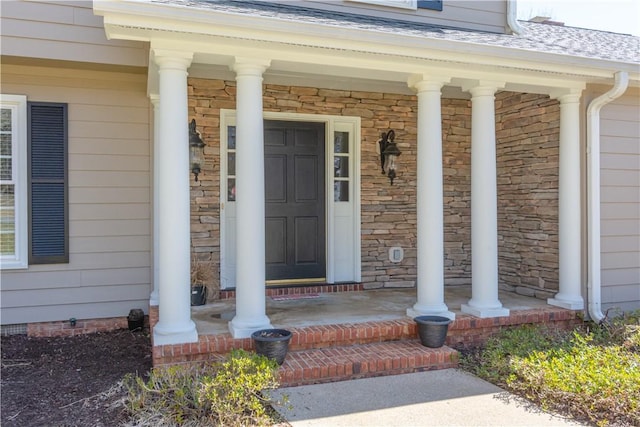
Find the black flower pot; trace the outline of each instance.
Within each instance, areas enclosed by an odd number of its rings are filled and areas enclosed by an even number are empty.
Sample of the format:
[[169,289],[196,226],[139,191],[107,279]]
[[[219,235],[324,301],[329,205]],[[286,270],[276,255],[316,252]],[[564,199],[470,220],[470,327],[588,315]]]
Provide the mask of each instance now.
[[440,316],[419,316],[414,318],[414,320],[417,324],[418,335],[423,346],[434,348],[438,348],[443,346],[445,341],[448,330],[448,327],[452,320],[446,317]]
[[204,286],[199,285],[191,287],[191,306],[198,306],[206,304],[207,292],[207,288]]
[[280,366],[284,361],[288,350],[288,346],[292,335],[290,331],[282,329],[265,329],[254,332],[251,336],[253,340],[256,352],[259,354],[275,360]]
[[131,331],[142,330],[144,323],[144,311],[141,309],[131,309],[127,318],[128,322],[128,329]]

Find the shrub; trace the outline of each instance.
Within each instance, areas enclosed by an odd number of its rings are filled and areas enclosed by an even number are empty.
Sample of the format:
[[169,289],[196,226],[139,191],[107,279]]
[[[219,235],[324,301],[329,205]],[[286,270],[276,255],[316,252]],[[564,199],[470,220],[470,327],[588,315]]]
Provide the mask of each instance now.
[[593,346],[593,338],[589,335],[584,336],[576,333],[569,348],[547,351],[537,351],[524,358],[514,358],[511,362],[512,373],[507,381],[510,388],[543,405],[545,409],[561,410],[581,419],[588,419],[601,425],[612,423],[616,425],[640,425],[640,355],[627,351],[619,345],[607,346]]
[[241,350],[233,350],[224,362],[195,365],[179,365],[154,369],[147,381],[137,377],[130,376],[124,379],[128,394],[125,404],[127,411],[131,417],[130,425],[141,426],[171,426],[178,425],[201,426],[220,425],[229,426],[252,425],[265,425],[271,423],[271,414],[269,410],[269,396],[264,391],[278,387],[276,362],[263,356]]
[[525,357],[535,351],[544,351],[565,346],[567,332],[546,327],[530,325],[518,327],[504,330],[487,340],[483,348],[473,351],[462,358],[461,363],[462,367],[489,381],[502,386],[506,386],[506,380],[512,371],[510,363],[512,358]]
[[236,425],[252,425],[264,423],[267,419],[266,404],[269,399],[261,394],[264,390],[277,388],[276,372],[279,367],[275,361],[259,355],[249,356],[242,350],[234,350],[230,358],[222,364],[215,376],[203,378],[198,400],[202,407],[206,407],[209,411],[208,417],[214,423],[225,426]]
[[601,425],[640,425],[640,364],[638,315],[621,317],[598,325],[589,325],[587,329],[569,334],[534,326],[524,326],[504,331],[488,341],[485,347],[463,358],[461,365],[479,376],[513,391],[539,404],[545,409],[550,409]]

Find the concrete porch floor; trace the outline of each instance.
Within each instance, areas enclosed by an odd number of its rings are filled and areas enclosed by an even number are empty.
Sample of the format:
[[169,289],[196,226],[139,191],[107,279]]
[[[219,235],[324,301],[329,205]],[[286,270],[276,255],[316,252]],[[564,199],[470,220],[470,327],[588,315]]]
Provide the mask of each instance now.
[[[266,296],[267,315],[275,328],[302,327],[346,323],[356,323],[407,318],[406,310],[416,303],[416,289],[410,289],[383,289],[348,292],[334,292],[305,295],[301,298],[277,300],[272,297]],[[229,332],[228,323],[235,314],[235,299],[212,301],[202,306],[191,307],[191,314],[199,335],[216,335]],[[550,307],[545,301],[532,297],[528,297],[505,291],[499,291],[499,298],[503,306],[511,310],[523,310]],[[445,286],[445,302],[450,310],[457,316],[461,314],[461,305],[468,302],[471,297],[471,285],[467,286]]]

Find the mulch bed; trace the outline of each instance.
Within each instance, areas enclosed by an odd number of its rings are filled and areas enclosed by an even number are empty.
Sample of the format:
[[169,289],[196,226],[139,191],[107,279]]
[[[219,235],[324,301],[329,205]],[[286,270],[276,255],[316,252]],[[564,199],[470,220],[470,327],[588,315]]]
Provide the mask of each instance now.
[[140,331],[118,330],[111,332],[56,338],[31,338],[21,335],[5,336],[1,337],[1,405],[0,424],[5,427],[14,426],[81,426],[110,427],[123,424],[126,420],[121,405],[114,404],[124,397],[125,390],[114,388],[127,373],[146,375],[151,368],[151,348],[148,330]]

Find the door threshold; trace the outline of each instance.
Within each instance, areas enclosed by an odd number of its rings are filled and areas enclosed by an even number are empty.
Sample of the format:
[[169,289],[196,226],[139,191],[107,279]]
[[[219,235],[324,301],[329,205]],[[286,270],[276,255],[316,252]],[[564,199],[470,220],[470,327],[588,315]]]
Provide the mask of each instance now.
[[267,280],[265,283],[267,287],[278,286],[287,286],[291,285],[295,286],[316,285],[320,283],[326,283],[326,278],[324,277],[322,278],[296,279]]

